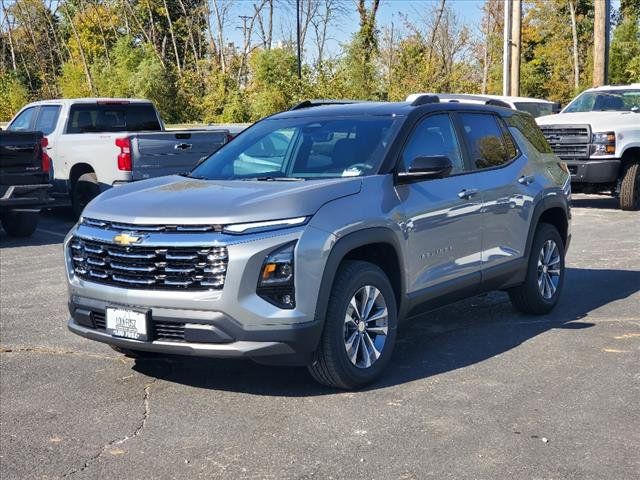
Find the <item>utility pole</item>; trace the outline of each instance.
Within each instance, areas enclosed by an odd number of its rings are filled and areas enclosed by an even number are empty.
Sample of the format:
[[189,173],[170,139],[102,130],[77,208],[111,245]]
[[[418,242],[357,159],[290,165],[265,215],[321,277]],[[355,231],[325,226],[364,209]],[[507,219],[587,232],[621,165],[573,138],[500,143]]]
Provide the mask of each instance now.
[[296,20],[297,42],[297,68],[298,78],[301,78],[301,29],[300,6],[300,0],[296,0]]
[[512,8],[511,0],[504,0],[504,17],[503,40],[503,95],[508,96],[511,94],[511,79],[510,75],[511,59],[511,30]]
[[594,47],[593,60],[594,64],[593,75],[593,86],[601,86],[607,84],[608,80],[609,39],[610,21],[610,0],[595,0],[594,5]]
[[521,27],[522,5],[521,0],[513,0],[512,5],[511,43],[511,72],[510,88],[512,96],[520,96],[520,77],[521,55]]

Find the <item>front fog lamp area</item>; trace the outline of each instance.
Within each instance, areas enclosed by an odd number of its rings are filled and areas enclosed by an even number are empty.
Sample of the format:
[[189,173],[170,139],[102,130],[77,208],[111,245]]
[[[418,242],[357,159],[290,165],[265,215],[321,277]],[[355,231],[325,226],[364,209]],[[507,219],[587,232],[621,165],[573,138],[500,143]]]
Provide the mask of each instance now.
[[258,282],[257,293],[260,297],[272,304],[280,308],[287,309],[293,309],[295,305],[294,276],[294,251],[296,242],[291,242],[270,253],[265,259],[262,266]]
[[608,155],[615,154],[615,148],[616,138],[614,132],[596,132],[598,133],[593,133],[592,138],[591,155]]

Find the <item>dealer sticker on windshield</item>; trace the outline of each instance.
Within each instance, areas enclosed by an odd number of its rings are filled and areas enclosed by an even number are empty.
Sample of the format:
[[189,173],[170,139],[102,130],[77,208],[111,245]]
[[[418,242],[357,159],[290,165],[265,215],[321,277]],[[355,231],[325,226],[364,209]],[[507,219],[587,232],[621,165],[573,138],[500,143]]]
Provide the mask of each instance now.
[[106,331],[113,336],[143,341],[148,340],[147,319],[147,313],[132,310],[115,308],[106,308]]

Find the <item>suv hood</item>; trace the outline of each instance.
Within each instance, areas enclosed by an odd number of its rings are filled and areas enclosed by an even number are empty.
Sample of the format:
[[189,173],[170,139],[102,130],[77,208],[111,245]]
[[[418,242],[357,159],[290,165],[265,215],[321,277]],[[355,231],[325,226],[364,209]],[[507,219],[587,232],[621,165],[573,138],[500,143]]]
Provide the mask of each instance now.
[[630,112],[608,111],[592,111],[590,112],[562,113],[551,115],[536,118],[537,125],[556,125],[579,124],[590,124],[593,132],[606,131],[614,130],[618,127],[631,126],[637,126],[640,122],[640,113]]
[[86,207],[82,215],[86,217],[125,223],[186,225],[191,224],[209,224],[220,225],[281,219],[313,215],[322,205],[333,200],[358,193],[362,183],[361,178],[345,178],[297,181],[244,181],[240,180],[218,181],[200,180],[178,176],[169,176],[151,179],[113,188],[101,194]]

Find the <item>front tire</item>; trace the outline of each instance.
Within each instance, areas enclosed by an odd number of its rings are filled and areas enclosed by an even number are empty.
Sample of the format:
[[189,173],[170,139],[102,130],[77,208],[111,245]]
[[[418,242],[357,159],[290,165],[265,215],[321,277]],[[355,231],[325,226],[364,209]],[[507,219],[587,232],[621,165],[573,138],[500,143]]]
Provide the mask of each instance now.
[[323,333],[312,363],[308,368],[311,374],[318,382],[331,387],[345,389],[355,389],[368,384],[377,379],[390,361],[395,342],[397,330],[397,310],[394,291],[388,278],[380,268],[373,264],[362,261],[347,261],[338,270],[330,295]]
[[515,308],[524,313],[538,315],[547,314],[554,308],[558,301],[563,287],[565,274],[565,257],[564,244],[558,230],[550,224],[540,223],[537,228],[532,245],[524,283],[508,291],[512,303]]
[[619,203],[622,210],[631,210],[631,211],[640,209],[640,161],[637,160],[630,163],[625,166],[620,187]]
[[11,237],[29,237],[35,232],[39,219],[39,212],[22,212],[8,211],[2,215],[1,222],[2,220],[2,225],[6,233]]

